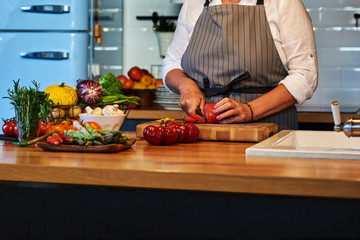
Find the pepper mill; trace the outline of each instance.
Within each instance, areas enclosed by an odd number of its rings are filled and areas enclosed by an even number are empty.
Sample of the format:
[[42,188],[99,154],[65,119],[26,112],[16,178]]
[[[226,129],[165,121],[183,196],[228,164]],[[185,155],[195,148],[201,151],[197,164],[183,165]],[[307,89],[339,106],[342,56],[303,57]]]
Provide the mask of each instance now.
[[360,137],[360,119],[353,119],[353,118],[346,121],[343,126],[341,126],[340,109],[340,107],[338,101],[333,101],[331,104],[331,108],[333,116],[334,122],[334,129],[336,132],[340,132],[342,130],[347,137]]

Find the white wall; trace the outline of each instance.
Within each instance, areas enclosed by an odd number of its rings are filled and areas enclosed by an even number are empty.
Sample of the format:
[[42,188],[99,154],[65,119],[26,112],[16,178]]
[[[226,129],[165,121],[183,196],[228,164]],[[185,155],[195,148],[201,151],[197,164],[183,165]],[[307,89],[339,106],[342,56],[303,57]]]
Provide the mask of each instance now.
[[[331,100],[339,100],[342,111],[352,111],[360,107],[360,28],[355,28],[355,24],[354,13],[360,13],[360,0],[303,0],[305,6],[308,10],[313,22],[315,33],[319,62],[319,86],[312,99],[306,102],[299,110],[304,111],[329,111]],[[152,30],[152,21],[138,21],[135,16],[150,16],[155,10],[161,15],[175,15],[179,12],[180,5],[170,3],[170,0],[124,0],[124,37],[123,60],[123,72],[126,73],[132,66],[137,65],[141,67],[150,69],[150,64],[161,64],[162,59],[159,55],[158,45],[155,34]]]
[[313,23],[318,54],[319,68],[319,86],[312,99],[306,102],[301,109],[314,108],[311,110],[327,111],[332,100],[338,100],[340,103],[340,108],[344,111],[352,111],[360,107],[360,27],[356,28],[355,23],[354,13],[360,13],[360,0],[302,0],[308,11]]
[[154,23],[150,20],[137,20],[135,16],[151,16],[156,11],[159,16],[177,16],[179,12],[181,5],[177,4],[173,4],[168,0],[124,0],[124,26],[123,39],[124,43],[123,52],[123,73],[126,73],[133,66],[138,66],[150,70],[150,66],[153,64],[161,65],[162,59],[160,56],[158,44],[155,33],[152,29]]

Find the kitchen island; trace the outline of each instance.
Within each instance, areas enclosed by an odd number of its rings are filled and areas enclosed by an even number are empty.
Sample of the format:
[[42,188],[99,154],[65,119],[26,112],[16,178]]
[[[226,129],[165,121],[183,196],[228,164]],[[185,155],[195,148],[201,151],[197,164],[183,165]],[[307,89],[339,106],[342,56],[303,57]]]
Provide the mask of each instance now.
[[[360,162],[355,160],[308,159],[253,157],[245,156],[245,149],[255,143],[199,141],[191,144],[179,144],[168,146],[152,146],[140,138],[131,149],[116,153],[89,153],[45,152],[34,146],[20,148],[6,141],[0,141],[0,239],[19,234],[27,238],[60,235],[69,238],[83,238],[112,236],[116,238],[160,238],[164,239],[185,238],[219,238],[217,239],[248,237],[270,238],[327,237],[360,237]],[[135,137],[134,132],[126,132],[128,136]]]

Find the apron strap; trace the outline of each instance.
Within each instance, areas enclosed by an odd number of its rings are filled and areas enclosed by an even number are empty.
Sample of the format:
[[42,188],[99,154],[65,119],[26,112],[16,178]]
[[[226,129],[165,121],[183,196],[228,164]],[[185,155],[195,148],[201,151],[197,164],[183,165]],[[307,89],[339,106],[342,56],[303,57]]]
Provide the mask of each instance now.
[[210,3],[211,0],[206,0],[204,6],[204,7],[208,7]]
[[203,80],[204,88],[200,90],[204,93],[205,97],[210,97],[218,95],[224,95],[230,92],[247,93],[266,93],[270,91],[276,87],[255,87],[237,88],[233,88],[234,85],[239,82],[250,78],[250,75],[248,71],[246,71],[236,78],[232,80],[229,84],[220,88],[212,88],[210,87],[210,83],[208,78],[204,78]]
[[[257,5],[263,5],[264,4],[264,0],[257,0],[256,6]],[[204,7],[208,7],[210,3],[211,0],[205,0],[205,2]]]

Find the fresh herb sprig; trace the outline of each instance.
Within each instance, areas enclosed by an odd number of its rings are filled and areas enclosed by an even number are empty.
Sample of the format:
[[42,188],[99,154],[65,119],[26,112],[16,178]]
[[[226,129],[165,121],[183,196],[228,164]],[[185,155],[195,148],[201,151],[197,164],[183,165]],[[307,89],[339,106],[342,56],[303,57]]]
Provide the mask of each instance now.
[[53,103],[49,98],[49,94],[39,90],[40,86],[35,80],[31,81],[35,88],[22,86],[19,85],[20,79],[16,81],[14,79],[14,89],[12,90],[8,89],[7,91],[9,96],[2,98],[7,98],[11,100],[10,104],[14,106],[16,115],[16,119],[19,133],[19,140],[29,140],[36,137],[37,127],[41,119],[43,122],[50,111],[50,108]]

